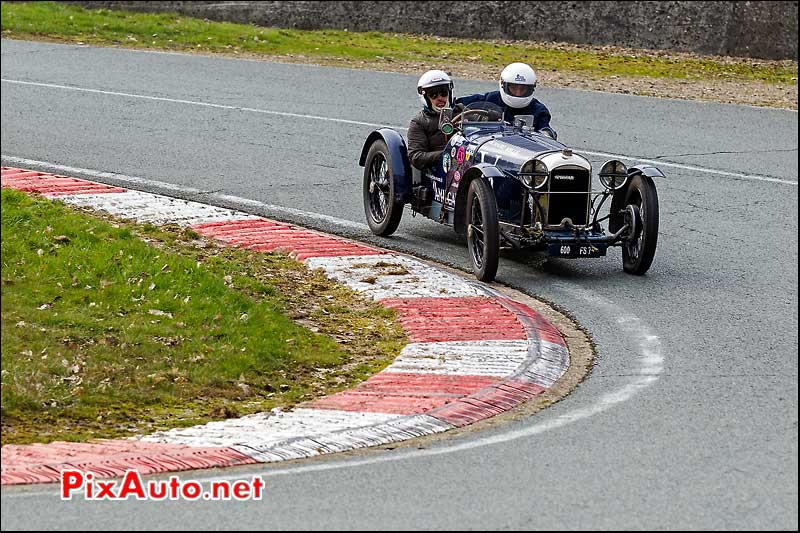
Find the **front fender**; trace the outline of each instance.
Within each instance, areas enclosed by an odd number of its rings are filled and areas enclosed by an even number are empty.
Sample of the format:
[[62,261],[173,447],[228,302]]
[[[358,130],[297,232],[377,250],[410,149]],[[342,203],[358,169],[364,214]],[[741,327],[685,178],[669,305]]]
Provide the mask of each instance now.
[[623,218],[621,211],[624,207],[628,189],[633,178],[638,175],[642,175],[647,180],[651,180],[655,177],[666,177],[656,166],[644,164],[628,167],[628,179],[624,186],[613,193],[610,209],[609,230],[612,233],[616,233],[623,225]]
[[642,174],[646,176],[651,178],[658,177],[667,177],[657,167],[650,165],[644,164],[636,165],[628,168],[628,174],[629,180],[638,174]]
[[454,222],[454,228],[457,233],[464,234],[467,226],[466,221],[466,199],[470,183],[475,179],[485,179],[492,189],[490,179],[499,178],[506,178],[505,174],[496,167],[487,163],[479,163],[469,168],[465,173],[459,183],[451,186],[451,191],[456,188],[456,196]]
[[381,128],[370,133],[363,146],[359,160],[359,165],[363,167],[366,163],[366,158],[372,144],[377,140],[381,140],[387,145],[390,165],[394,179],[395,189],[395,199],[402,204],[411,201],[411,189],[412,179],[411,166],[408,158],[406,142],[402,135],[396,131],[389,128]]

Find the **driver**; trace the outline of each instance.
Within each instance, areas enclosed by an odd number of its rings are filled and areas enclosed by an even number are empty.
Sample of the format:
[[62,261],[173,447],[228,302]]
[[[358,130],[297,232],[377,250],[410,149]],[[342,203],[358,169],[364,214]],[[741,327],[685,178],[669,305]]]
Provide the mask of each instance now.
[[446,136],[439,129],[439,119],[441,110],[446,107],[452,107],[452,95],[453,83],[450,77],[444,72],[440,70],[429,70],[420,77],[417,86],[419,98],[423,105],[422,111],[411,120],[408,130],[408,154],[411,164],[418,169],[422,170],[437,165],[441,158],[443,150],[447,142]]
[[512,124],[516,115],[532,115],[534,119],[533,130],[542,132],[555,139],[557,134],[550,126],[551,114],[545,105],[533,97],[537,81],[536,73],[529,65],[522,63],[512,63],[503,69],[500,76],[499,91],[460,97],[454,100],[456,104],[465,106],[480,101],[486,101],[499,106],[504,110],[504,120]]

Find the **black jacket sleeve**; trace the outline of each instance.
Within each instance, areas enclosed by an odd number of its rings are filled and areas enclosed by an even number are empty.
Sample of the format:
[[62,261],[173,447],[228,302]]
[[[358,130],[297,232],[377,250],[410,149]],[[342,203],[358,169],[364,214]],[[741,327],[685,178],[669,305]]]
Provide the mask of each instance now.
[[465,96],[459,97],[454,100],[455,104],[459,104],[464,107],[470,104],[481,101],[487,101],[487,96],[492,93],[486,93],[484,94],[476,94]]
[[550,125],[551,115],[547,107],[535,98],[530,105],[531,112],[534,116],[534,129],[538,131],[544,128],[548,128],[552,129]]
[[438,164],[442,155],[442,150],[432,150],[431,142],[422,124],[421,125],[416,118],[411,121],[408,131],[408,156],[410,161],[413,166],[421,170]]

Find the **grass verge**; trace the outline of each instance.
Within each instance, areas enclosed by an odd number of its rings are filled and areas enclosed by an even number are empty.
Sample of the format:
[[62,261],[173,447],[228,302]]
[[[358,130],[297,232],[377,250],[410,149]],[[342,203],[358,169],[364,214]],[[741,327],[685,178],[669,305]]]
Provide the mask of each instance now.
[[404,333],[393,321],[393,312],[369,301],[285,256],[217,246],[184,228],[149,226],[98,217],[60,203],[32,197],[17,191],[2,189],[2,444],[113,437],[201,423],[292,405],[350,387],[389,364],[406,342]]
[[332,30],[309,31],[269,28],[196,19],[172,13],[154,14],[102,9],[90,10],[68,4],[52,2],[10,3],[2,2],[2,37],[28,39],[44,38],[96,45],[119,45],[128,47],[270,56],[301,56],[325,61],[338,60],[345,62],[389,62],[434,65],[443,61],[478,64],[500,68],[511,62],[524,61],[543,71],[573,72],[584,76],[602,78],[612,76],[683,80],[722,80],[757,81],[772,84],[797,84],[797,62],[726,59],[663,53],[648,53],[604,47],[584,47],[523,42],[484,41],[368,32],[360,33]]

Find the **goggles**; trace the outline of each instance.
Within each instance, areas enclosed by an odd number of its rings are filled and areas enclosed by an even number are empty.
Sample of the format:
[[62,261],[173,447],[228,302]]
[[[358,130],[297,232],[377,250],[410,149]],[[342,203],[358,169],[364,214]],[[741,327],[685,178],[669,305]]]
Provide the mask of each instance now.
[[427,89],[425,89],[425,93],[428,97],[432,99],[441,96],[449,96],[450,91],[447,86],[441,86],[439,87],[434,87]]

